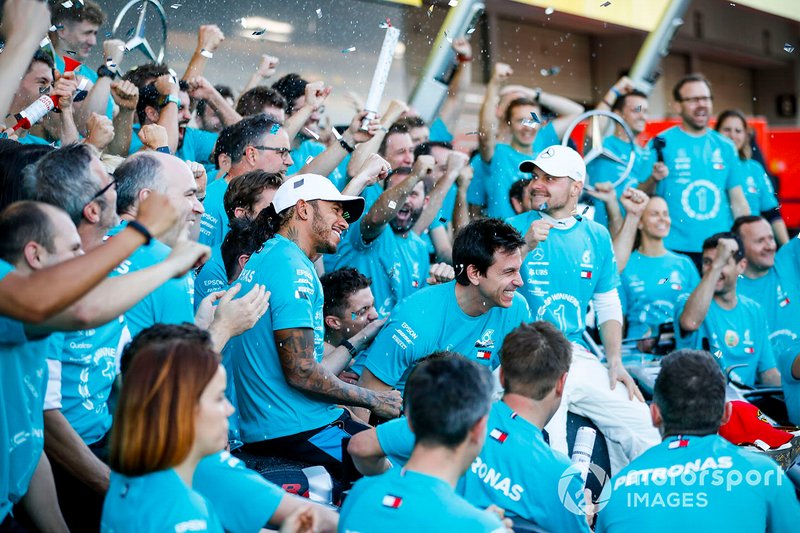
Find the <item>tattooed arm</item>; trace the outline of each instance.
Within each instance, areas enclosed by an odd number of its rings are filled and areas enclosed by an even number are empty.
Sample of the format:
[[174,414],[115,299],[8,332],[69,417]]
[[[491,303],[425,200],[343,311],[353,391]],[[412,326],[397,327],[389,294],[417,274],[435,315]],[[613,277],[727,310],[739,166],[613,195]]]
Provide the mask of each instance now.
[[294,328],[274,331],[274,337],[284,375],[288,384],[305,393],[323,400],[345,405],[368,408],[377,415],[386,418],[393,418],[399,416],[401,407],[401,397],[399,391],[373,391],[343,382],[334,374],[316,361],[314,354],[314,331],[309,328]]

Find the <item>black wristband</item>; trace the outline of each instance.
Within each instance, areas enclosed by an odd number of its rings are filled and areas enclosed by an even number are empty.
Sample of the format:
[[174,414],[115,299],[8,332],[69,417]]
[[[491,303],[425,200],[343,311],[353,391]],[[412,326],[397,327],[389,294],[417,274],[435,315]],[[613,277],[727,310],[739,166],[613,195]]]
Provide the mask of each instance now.
[[129,227],[139,232],[145,239],[145,245],[149,245],[152,240],[152,234],[148,231],[146,227],[139,222],[135,220],[128,222],[128,227]]
[[339,345],[344,347],[347,349],[351,356],[355,356],[358,352],[358,351],[347,339],[340,341]]
[[155,149],[155,151],[167,154],[171,154],[170,148],[167,146],[163,146]]
[[117,72],[110,69],[105,65],[102,65],[96,70],[98,78],[105,77],[110,77],[113,81],[117,76]]
[[349,153],[352,154],[354,151],[354,147],[350,146],[344,139],[340,137],[338,140],[339,144]]

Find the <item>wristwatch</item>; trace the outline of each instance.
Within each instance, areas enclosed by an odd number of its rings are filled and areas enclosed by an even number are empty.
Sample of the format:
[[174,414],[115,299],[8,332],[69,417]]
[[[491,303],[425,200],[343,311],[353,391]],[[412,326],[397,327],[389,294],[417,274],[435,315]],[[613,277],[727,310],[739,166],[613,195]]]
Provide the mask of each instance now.
[[175,95],[168,95],[162,96],[159,102],[161,109],[170,103],[174,103],[179,109],[181,104],[181,103],[179,98]]
[[117,72],[109,68],[105,65],[102,65],[96,70],[98,78],[105,77],[110,77],[113,81],[117,76]]
[[351,356],[355,356],[358,351],[347,339],[340,341],[339,346],[343,346],[347,349]]

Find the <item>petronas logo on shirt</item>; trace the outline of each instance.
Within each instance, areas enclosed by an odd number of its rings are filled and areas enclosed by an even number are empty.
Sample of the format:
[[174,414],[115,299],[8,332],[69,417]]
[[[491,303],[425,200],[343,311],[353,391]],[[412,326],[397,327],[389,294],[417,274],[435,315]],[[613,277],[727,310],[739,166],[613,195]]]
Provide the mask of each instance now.
[[489,433],[490,437],[501,443],[501,444],[505,442],[508,436],[508,433],[504,432],[497,428],[495,428]]
[[393,509],[397,509],[401,506],[402,502],[402,498],[390,494],[386,494],[388,495],[384,496],[382,502],[383,506]]

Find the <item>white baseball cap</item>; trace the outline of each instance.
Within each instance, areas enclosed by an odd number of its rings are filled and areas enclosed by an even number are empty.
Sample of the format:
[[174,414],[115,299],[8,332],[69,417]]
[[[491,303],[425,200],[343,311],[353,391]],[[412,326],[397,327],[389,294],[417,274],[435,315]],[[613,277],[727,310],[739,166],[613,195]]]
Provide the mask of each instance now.
[[519,164],[519,171],[526,173],[533,173],[534,167],[538,167],[547,174],[557,177],[568,177],[576,181],[584,183],[586,175],[586,166],[584,161],[578,152],[569,147],[560,145],[554,145],[547,148],[543,151],[533,160],[526,160]]
[[362,197],[342,195],[330,180],[323,176],[315,174],[299,174],[286,179],[274,195],[272,204],[276,212],[279,213],[289,208],[294,207],[299,200],[309,201],[320,200],[341,203],[344,210],[343,217],[348,223],[352,223],[359,219],[364,210],[365,202]]

